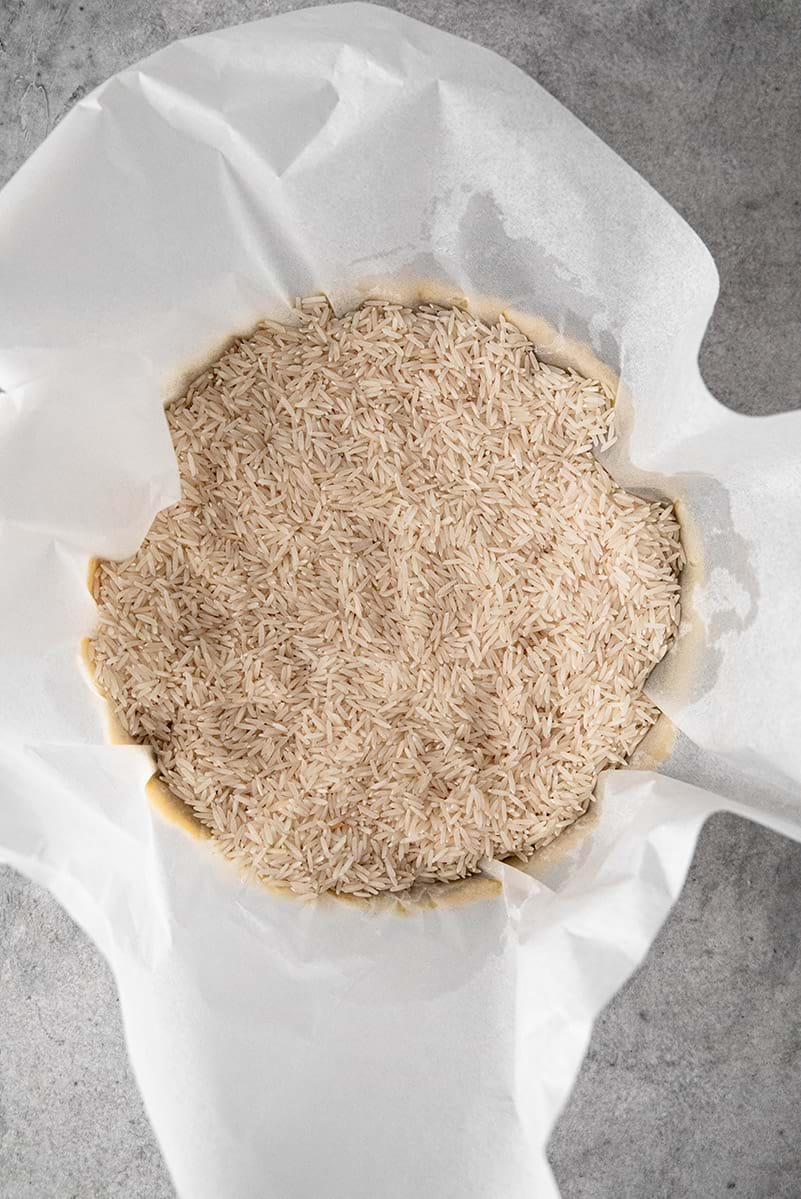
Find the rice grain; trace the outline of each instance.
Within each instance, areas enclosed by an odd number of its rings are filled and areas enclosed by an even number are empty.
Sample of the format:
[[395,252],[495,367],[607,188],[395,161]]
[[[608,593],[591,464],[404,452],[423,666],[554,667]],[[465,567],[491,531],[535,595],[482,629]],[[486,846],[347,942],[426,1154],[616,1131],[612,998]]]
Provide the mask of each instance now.
[[231,348],[166,411],[181,474],[182,500],[158,514],[141,548],[126,562],[100,562],[92,584],[99,614],[92,647],[98,681],[130,736],[153,749],[161,779],[207,824],[222,852],[255,875],[306,896],[328,890],[361,896],[465,877],[485,858],[532,854],[586,811],[600,770],[625,761],[659,713],[641,691],[648,674],[665,653],[677,626],[682,548],[672,507],[624,492],[592,453],[612,442],[613,400],[601,384],[538,361],[525,335],[503,318],[489,326],[460,310],[371,302],[339,318],[317,297],[300,305],[295,326],[266,322]]

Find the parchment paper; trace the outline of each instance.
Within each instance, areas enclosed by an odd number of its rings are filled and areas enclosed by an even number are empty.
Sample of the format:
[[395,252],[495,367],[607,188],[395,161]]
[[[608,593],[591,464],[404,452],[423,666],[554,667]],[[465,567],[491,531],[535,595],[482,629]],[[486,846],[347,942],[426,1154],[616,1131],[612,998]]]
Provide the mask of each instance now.
[[[113,79],[79,103],[0,195],[0,656],[0,856],[50,889],[107,954],[119,986],[129,1050],[145,1102],[179,1193],[186,1199],[405,1199],[412,1194],[543,1199],[557,1195],[543,1148],[583,1057],[594,1016],[641,959],[682,884],[701,822],[723,806],[801,838],[798,585],[801,578],[801,415],[751,419],[723,410],[702,385],[696,354],[718,290],[716,270],[701,241],[651,188],[531,80],[493,54],[375,6],[313,9],[178,43]],[[324,290],[338,306],[394,289],[480,303],[499,296],[509,312],[531,314],[542,353],[604,362],[620,375],[621,440],[606,463],[624,484],[660,489],[678,500],[691,557],[680,645],[653,680],[653,693],[678,730],[660,773],[628,770],[606,775],[595,810],[525,871],[495,863],[486,879],[407,905],[296,901],[244,883],[211,847],[166,818],[143,795],[153,764],[144,748],[108,744],[103,706],[86,683],[77,648],[95,620],[85,578],[89,555],[129,555],[159,508],[178,499],[178,478],[162,408],[165,399],[228,338],[265,316],[286,317],[292,298]]]

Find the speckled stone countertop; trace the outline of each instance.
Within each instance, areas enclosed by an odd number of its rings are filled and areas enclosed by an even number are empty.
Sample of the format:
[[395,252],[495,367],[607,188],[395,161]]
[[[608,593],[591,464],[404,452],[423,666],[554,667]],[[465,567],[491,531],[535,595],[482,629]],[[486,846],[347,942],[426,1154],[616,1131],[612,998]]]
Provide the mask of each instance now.
[[[530,73],[634,166],[682,213],[710,247],[721,273],[721,296],[700,357],[706,381],[717,398],[740,410],[758,415],[801,406],[801,4],[794,0],[441,0],[401,0],[395,8],[491,47]],[[565,1199],[800,1199],[801,1172],[801,847],[732,816],[717,816],[704,829],[684,892],[644,965],[600,1018],[576,1089],[551,1139],[550,1156]],[[0,870],[0,1198],[5,1199],[168,1199],[173,1193],[125,1057],[117,1000],[106,963],[47,894],[8,870]],[[0,183],[9,177],[78,98],[116,71],[181,36],[302,6],[279,0],[3,0],[0,4]]]

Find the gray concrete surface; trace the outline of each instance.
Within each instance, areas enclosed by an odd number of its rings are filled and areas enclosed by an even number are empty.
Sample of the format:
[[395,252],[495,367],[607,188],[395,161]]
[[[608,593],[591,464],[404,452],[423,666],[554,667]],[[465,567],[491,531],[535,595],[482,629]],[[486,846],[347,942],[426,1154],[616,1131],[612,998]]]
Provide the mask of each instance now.
[[[722,294],[702,351],[702,368],[713,393],[740,411],[766,413],[801,406],[801,66],[801,4],[783,0],[401,0],[397,8],[494,48],[533,75],[648,178],[707,241],[721,270]],[[801,847],[734,818],[720,816],[705,828],[684,893],[644,966],[599,1020],[577,1088],[551,1140],[551,1159],[565,1199],[800,1199],[801,1189]],[[6,870],[0,873],[0,1196],[4,1199],[168,1199],[172,1192],[127,1065],[113,983],[100,956],[45,893]],[[277,0],[0,0],[0,182],[9,176],[78,98],[115,71],[180,36],[300,6]]]

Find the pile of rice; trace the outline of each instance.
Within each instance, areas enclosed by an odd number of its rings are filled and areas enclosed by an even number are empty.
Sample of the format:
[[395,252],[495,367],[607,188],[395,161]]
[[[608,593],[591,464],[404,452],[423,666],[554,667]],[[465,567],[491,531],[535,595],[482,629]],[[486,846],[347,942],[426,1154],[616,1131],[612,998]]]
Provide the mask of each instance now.
[[340,318],[319,298],[300,304],[296,326],[266,322],[227,351],[167,412],[182,480],[182,501],[157,516],[142,547],[127,562],[100,562],[92,584],[100,615],[92,646],[98,681],[132,738],[153,748],[160,776],[209,828],[223,852],[259,877],[305,895],[330,890],[361,896],[406,889],[417,881],[455,880],[479,869],[483,858],[531,854],[585,812],[601,769],[624,762],[659,713],[641,691],[677,628],[682,550],[673,509],[621,491],[592,454],[611,441],[613,400],[601,384],[538,362],[526,337],[503,318],[490,327],[462,310],[369,303]]

